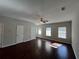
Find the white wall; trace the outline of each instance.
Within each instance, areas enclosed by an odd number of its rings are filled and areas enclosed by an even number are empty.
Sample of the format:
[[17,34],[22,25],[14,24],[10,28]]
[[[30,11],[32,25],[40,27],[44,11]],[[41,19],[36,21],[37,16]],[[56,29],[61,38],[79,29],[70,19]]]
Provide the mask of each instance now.
[[78,14],[75,15],[77,16],[73,19],[72,24],[72,44],[75,54],[77,58],[78,59],[79,59],[79,13],[77,11]]
[[[36,31],[32,31],[34,32],[31,31],[36,28],[33,26],[37,26],[36,25],[27,21],[23,21],[12,18],[1,16],[0,18],[0,22],[4,24],[4,31],[3,29],[4,33],[2,41],[1,39],[2,43],[1,41],[2,47],[6,47],[11,45],[18,44],[16,43],[17,35],[17,25],[23,25],[24,27],[24,37],[23,42],[25,42],[36,38],[36,33],[35,35]],[[32,30],[32,28],[33,28],[33,29]],[[32,37],[32,35],[33,35],[33,36]]]

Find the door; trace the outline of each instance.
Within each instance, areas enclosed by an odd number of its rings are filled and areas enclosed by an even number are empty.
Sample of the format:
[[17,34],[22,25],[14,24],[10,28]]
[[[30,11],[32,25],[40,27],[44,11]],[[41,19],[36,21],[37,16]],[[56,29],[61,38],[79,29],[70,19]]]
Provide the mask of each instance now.
[[1,48],[3,37],[3,33],[4,29],[3,28],[4,24],[0,23],[0,48]]
[[22,25],[17,25],[17,38],[16,43],[20,43],[23,42],[24,32],[24,26]]

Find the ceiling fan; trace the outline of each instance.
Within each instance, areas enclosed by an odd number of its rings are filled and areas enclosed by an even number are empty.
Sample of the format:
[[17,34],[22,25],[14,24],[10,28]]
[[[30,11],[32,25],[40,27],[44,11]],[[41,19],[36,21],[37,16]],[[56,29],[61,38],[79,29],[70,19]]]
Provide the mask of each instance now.
[[49,21],[44,19],[45,18],[40,18],[40,21],[43,23],[47,23]]
[[40,24],[40,22],[43,23],[47,23],[48,22],[47,17],[46,17],[41,14],[37,14],[36,17],[37,20],[38,18]]

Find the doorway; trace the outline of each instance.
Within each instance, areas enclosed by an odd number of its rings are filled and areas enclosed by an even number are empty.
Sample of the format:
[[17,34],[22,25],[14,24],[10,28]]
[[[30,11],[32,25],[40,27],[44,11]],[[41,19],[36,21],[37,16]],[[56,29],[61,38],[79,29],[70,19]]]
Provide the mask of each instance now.
[[17,25],[17,38],[16,43],[20,43],[23,42],[24,34],[24,26],[22,25]]

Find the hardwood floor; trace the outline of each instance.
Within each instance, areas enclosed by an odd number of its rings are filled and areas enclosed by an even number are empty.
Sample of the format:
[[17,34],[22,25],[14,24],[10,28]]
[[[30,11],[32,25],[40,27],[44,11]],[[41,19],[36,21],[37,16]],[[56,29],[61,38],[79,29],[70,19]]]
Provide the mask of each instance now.
[[38,40],[34,40],[23,43],[8,47],[0,49],[0,59],[76,59],[74,53],[73,54],[73,50],[71,46],[71,45],[62,44],[62,46],[58,48],[54,48],[49,46],[49,44],[50,44],[54,41],[49,41],[41,39],[36,39]]

